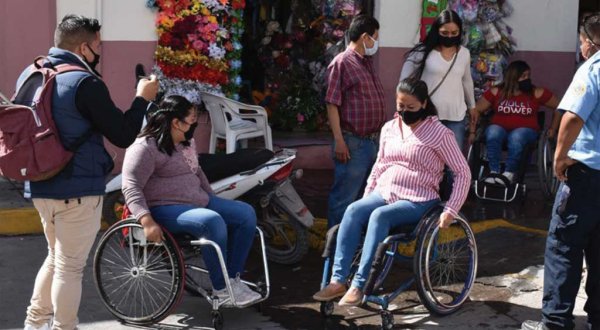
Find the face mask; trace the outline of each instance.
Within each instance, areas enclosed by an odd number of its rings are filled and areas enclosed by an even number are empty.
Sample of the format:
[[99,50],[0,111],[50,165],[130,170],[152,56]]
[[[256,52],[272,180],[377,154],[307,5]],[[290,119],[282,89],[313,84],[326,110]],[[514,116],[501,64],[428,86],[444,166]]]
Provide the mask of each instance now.
[[94,56],[93,60],[90,62],[89,63],[85,57],[84,58],[84,59],[86,63],[91,69],[95,71],[96,69],[96,67],[99,63],[100,59],[100,55],[95,53],[89,45],[88,48]]
[[455,37],[450,37],[440,36],[439,39],[441,45],[445,47],[449,47],[456,46],[460,45],[461,39],[460,35]]
[[190,127],[188,131],[184,132],[184,136],[186,140],[187,141],[191,140],[194,136],[194,132],[196,128],[198,125],[197,121],[196,123],[190,125]]
[[422,108],[417,111],[409,111],[405,110],[403,111],[399,111],[400,117],[401,115],[402,120],[405,124],[409,125],[413,124],[426,117],[426,112],[424,108]]
[[526,79],[518,82],[518,87],[520,91],[526,93],[530,93],[533,89],[534,87],[532,83],[531,79]]
[[365,50],[365,55],[368,56],[372,56],[377,53],[378,47],[378,40],[376,40],[373,38],[369,36],[374,42],[374,44],[372,48],[368,48],[364,42],[363,41],[363,45]]

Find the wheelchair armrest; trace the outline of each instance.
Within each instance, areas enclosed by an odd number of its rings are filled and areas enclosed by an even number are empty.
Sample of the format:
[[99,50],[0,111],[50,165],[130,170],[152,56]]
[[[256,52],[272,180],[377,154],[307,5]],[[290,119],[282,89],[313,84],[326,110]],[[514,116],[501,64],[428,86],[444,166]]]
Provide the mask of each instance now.
[[340,225],[338,224],[329,229],[326,234],[326,237],[324,249],[322,256],[323,258],[327,258],[331,256],[331,255],[335,249],[336,242],[337,238],[337,234]]

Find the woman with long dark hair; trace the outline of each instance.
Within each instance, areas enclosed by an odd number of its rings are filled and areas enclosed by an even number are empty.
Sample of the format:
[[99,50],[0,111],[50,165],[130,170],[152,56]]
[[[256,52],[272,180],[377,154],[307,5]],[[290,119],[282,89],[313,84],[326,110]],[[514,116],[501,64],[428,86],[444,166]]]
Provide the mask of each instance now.
[[438,109],[438,117],[443,124],[452,130],[461,149],[464,147],[465,135],[465,117],[467,110],[475,107],[474,88],[470,66],[470,54],[467,48],[461,46],[463,29],[461,20],[457,13],[451,10],[444,10],[439,15],[431,27],[424,40],[418,44],[407,53],[400,77],[400,81],[408,77],[422,80],[427,84],[431,99]]
[[[427,85],[422,81],[414,79],[407,79],[398,84],[396,99],[398,116],[385,124],[381,131],[380,146],[376,161],[369,176],[363,198],[353,203],[346,209],[338,233],[331,282],[312,297],[319,301],[328,301],[343,295],[339,305],[359,305],[362,301],[364,288],[378,244],[383,241],[393,227],[418,223],[425,212],[440,201],[439,187],[444,171],[444,167],[448,166],[454,175],[453,190],[440,217],[440,227],[447,227],[458,213],[467,196],[470,183],[470,173],[468,165],[457,144],[452,132],[441,124],[436,115],[436,108],[429,98]],[[352,261],[366,227],[366,233],[359,267],[353,279],[351,288],[347,291],[345,284],[348,278]]]
[[[477,103],[475,108],[471,110],[471,116],[469,142],[474,141],[476,127],[480,114],[491,109],[493,113],[490,124],[485,131],[485,136],[488,160],[491,173],[497,174],[501,171],[500,165],[502,153],[502,146],[505,140],[508,142],[508,153],[503,174],[512,183],[519,165],[522,153],[527,145],[536,141],[540,130],[538,122],[538,111],[542,105],[554,110],[558,107],[559,101],[555,95],[547,88],[533,86],[531,79],[531,69],[526,62],[518,60],[510,63],[504,74],[504,82],[499,86],[488,89]],[[560,121],[560,114],[554,111],[552,124],[548,133],[548,138],[553,138],[557,132]],[[485,178],[485,183],[503,183],[500,178]]]
[[[161,226],[173,234],[184,233],[192,235],[197,238],[203,237],[214,241],[219,245],[226,262],[228,275],[233,276],[231,281],[236,303],[245,304],[260,298],[259,294],[253,291],[240,280],[239,275],[243,272],[243,268],[254,238],[256,225],[256,214],[251,206],[242,202],[223,199],[216,196],[199,164],[193,136],[197,123],[197,112],[194,106],[182,96],[167,96],[157,110],[148,113],[148,123],[134,143],[126,151],[123,168],[123,191],[127,205],[133,215],[143,226],[145,235],[149,241],[160,242],[163,238]],[[206,264],[213,287],[213,294],[222,299],[226,299],[228,295],[217,254],[212,247],[202,247],[202,255]]]

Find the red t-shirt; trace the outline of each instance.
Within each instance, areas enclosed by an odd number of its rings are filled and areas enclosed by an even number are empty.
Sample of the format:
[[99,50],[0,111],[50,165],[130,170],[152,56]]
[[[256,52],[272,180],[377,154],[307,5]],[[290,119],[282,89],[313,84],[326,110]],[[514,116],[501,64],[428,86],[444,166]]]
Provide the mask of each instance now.
[[517,128],[526,127],[539,131],[540,129],[538,122],[538,118],[537,114],[540,107],[551,99],[553,95],[551,91],[543,88],[543,93],[538,99],[533,95],[523,93],[512,97],[508,99],[503,99],[499,90],[495,96],[489,88],[482,96],[492,104],[492,108],[494,112],[491,120],[491,124],[496,124],[509,131]]

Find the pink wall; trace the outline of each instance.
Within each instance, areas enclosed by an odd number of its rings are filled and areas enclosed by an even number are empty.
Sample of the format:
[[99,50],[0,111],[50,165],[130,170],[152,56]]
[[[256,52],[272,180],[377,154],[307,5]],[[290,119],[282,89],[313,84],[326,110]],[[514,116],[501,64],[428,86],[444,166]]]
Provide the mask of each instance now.
[[32,62],[36,56],[46,54],[48,50],[53,44],[53,34],[56,24],[56,0],[0,0],[0,91],[10,98],[14,92],[16,80],[23,69]]
[[[560,98],[566,90],[575,72],[575,52],[549,52],[519,51],[512,56],[510,60],[524,60],[532,67],[532,77],[534,84],[548,88],[552,91]],[[392,114],[395,109],[395,88],[398,82],[402,66],[404,62],[404,54],[411,49],[405,48],[397,48],[385,47],[380,49],[376,59],[377,64],[385,93],[387,110]]]

